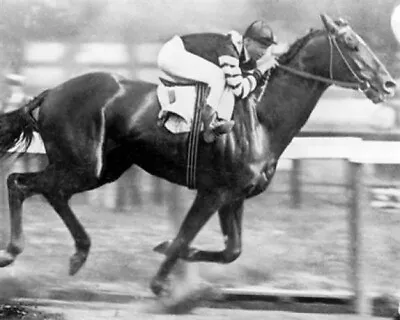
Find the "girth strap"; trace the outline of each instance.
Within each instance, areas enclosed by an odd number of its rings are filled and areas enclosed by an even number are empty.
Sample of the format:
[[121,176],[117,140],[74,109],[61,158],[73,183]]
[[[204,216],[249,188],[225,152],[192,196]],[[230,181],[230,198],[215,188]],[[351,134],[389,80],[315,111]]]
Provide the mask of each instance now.
[[196,98],[193,119],[190,132],[189,131],[188,142],[187,167],[186,174],[186,183],[189,189],[196,189],[196,174],[197,168],[198,148],[199,140],[201,125],[201,112],[207,90],[207,85],[203,83],[197,83],[196,86]]

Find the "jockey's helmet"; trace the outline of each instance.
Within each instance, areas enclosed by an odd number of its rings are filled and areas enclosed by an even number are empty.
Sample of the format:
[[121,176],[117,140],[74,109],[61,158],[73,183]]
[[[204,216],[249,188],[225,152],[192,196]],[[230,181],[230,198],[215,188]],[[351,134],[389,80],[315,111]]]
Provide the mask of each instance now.
[[269,46],[273,44],[277,44],[275,37],[271,28],[268,24],[261,20],[256,20],[247,28],[244,34],[244,37],[247,37],[267,46]]

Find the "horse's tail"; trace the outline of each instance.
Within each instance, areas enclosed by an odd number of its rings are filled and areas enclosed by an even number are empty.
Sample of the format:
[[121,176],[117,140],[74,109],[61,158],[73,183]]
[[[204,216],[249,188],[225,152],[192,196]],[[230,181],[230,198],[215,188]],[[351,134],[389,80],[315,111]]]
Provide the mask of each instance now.
[[18,148],[21,154],[25,153],[29,147],[33,139],[33,135],[34,131],[37,131],[37,124],[32,115],[32,111],[39,107],[43,102],[50,90],[46,90],[16,110],[6,113],[0,115],[0,157],[4,157],[10,149]]

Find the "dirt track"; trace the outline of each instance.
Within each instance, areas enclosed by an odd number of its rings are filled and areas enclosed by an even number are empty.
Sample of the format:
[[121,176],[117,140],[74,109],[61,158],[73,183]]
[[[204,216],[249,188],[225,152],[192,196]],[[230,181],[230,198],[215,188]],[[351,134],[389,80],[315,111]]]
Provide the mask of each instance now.
[[370,317],[351,315],[335,315],[313,314],[295,313],[276,311],[261,311],[229,309],[223,309],[201,308],[196,309],[189,314],[183,315],[169,315],[163,314],[159,304],[152,301],[142,301],[126,304],[88,303],[75,303],[55,302],[51,305],[39,308],[47,312],[64,314],[66,320],[108,320],[112,319],[119,320],[154,320],[181,319],[190,320],[211,319],[215,320],[224,319],[241,320],[245,319],[260,320],[338,320],[351,319],[349,320],[382,319]]

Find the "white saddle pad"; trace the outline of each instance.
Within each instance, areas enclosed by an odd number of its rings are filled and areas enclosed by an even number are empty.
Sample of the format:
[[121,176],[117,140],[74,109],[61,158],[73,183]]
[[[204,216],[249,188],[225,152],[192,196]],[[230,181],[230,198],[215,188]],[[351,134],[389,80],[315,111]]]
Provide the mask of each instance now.
[[[196,98],[196,86],[179,86],[167,87],[160,83],[157,89],[158,100],[161,106],[159,117],[162,117],[165,113],[169,113],[169,117],[165,124],[165,126],[170,132],[175,133],[189,132],[192,124]],[[223,94],[218,107],[216,110],[219,118],[227,120],[231,119],[235,100],[234,95],[230,89],[226,88]]]

